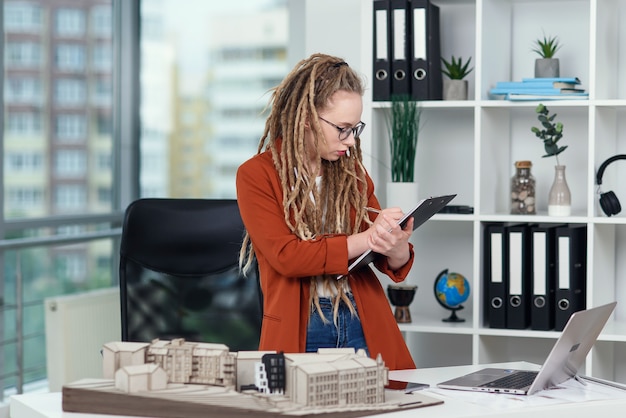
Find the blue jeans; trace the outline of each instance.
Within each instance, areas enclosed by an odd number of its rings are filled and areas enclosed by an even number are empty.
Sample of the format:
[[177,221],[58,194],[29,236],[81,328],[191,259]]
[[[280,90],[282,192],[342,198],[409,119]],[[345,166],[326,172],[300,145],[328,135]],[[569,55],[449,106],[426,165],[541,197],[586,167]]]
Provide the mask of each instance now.
[[[318,348],[344,348],[351,347],[357,350],[362,348],[369,355],[360,320],[357,314],[352,315],[349,308],[344,301],[340,302],[336,327],[333,318],[333,306],[330,298],[320,298],[319,301],[322,313],[328,322],[323,321],[318,312],[317,308],[314,308],[310,315],[307,332],[306,349],[307,352],[317,352]],[[356,306],[352,293],[347,295],[356,311]]]

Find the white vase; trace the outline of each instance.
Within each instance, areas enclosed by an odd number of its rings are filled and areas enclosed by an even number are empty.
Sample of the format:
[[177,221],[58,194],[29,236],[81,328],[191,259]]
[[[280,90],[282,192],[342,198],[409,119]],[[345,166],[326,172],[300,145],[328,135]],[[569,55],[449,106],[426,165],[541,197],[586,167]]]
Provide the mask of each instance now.
[[400,207],[403,211],[407,211],[416,206],[419,200],[418,195],[418,182],[388,182],[386,190],[386,200],[387,204],[386,207]]
[[571,194],[565,176],[565,170],[566,166],[562,165],[557,165],[555,168],[555,175],[553,183],[549,193],[548,210],[550,216],[569,216],[571,213]]

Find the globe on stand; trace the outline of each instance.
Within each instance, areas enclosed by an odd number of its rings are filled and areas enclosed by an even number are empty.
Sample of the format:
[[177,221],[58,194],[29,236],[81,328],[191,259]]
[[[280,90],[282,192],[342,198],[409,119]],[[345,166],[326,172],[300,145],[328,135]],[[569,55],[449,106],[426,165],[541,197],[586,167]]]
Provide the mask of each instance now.
[[463,309],[462,303],[468,300],[470,292],[470,286],[468,280],[461,274],[452,272],[448,274],[448,269],[444,269],[436,278],[434,284],[434,291],[437,302],[446,309],[451,311],[450,317],[442,319],[443,322],[464,322],[465,318],[460,318],[456,315],[456,311]]
[[396,307],[394,314],[397,323],[412,323],[409,307],[410,303],[412,302],[418,286],[394,285],[388,285],[387,292],[390,302]]

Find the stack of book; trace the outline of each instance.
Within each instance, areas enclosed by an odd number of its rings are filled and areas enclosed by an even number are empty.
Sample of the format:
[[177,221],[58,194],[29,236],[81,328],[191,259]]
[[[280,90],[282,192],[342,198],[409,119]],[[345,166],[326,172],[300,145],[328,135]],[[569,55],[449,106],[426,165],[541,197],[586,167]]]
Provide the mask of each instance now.
[[511,100],[552,100],[575,99],[588,99],[588,93],[580,87],[581,81],[576,77],[560,77],[556,78],[525,78],[520,81],[508,81],[498,82],[495,87],[488,92],[492,98]]

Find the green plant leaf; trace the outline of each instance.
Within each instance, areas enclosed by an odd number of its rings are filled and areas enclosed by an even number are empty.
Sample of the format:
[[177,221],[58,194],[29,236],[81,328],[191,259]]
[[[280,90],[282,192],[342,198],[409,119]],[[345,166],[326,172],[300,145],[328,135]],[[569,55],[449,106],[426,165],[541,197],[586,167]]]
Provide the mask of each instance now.
[[442,68],[442,73],[449,77],[452,80],[461,80],[467,76],[473,69],[468,67],[471,61],[471,56],[464,64],[462,57],[459,56],[458,61],[453,55],[450,61],[447,61],[445,58],[441,57],[443,63],[445,68]]
[[543,39],[539,39],[535,40],[535,47],[531,49],[538,54],[543,58],[553,58],[556,52],[561,48],[561,44],[556,36],[552,37],[546,37],[544,33]]
[[419,134],[421,110],[419,102],[412,100],[408,95],[391,95],[391,107],[386,119],[389,139],[391,166],[391,173],[392,181],[397,182],[414,182],[416,152]]
[[557,115],[557,113],[550,115],[548,108],[544,104],[539,104],[536,108],[537,118],[543,128],[531,127],[531,131],[539,138],[543,141],[546,154],[542,156],[545,157],[555,156],[559,165],[557,156],[567,149],[567,146],[558,146],[557,143],[563,136],[563,126],[562,122],[554,122]]

